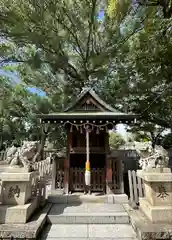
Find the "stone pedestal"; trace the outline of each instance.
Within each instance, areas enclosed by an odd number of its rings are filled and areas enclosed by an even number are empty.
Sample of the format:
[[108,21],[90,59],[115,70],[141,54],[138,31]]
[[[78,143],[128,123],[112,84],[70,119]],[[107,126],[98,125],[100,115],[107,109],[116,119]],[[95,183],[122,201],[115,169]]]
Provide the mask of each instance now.
[[138,170],[137,172],[137,176],[143,179],[144,183],[145,191],[145,198],[140,198],[140,207],[141,209],[149,219],[150,221],[154,223],[167,222],[172,222],[172,174],[170,169],[166,168],[162,169],[152,169],[147,171],[143,170]]
[[33,199],[31,195],[31,190],[32,190],[31,186],[33,178],[36,177],[37,172],[24,172],[21,168],[21,172],[16,172],[20,170],[18,169],[10,170],[9,168],[9,172],[4,172],[0,174],[0,176],[2,183],[2,203],[0,206],[0,223],[26,223],[28,219],[37,207],[37,199]]

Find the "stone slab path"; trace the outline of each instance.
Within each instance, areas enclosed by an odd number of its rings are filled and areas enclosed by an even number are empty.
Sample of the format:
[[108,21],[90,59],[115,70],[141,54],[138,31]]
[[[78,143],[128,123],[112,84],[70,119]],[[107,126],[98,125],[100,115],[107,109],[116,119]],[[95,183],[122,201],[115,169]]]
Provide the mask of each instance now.
[[121,224],[129,224],[129,219],[128,214],[124,208],[121,204],[117,204],[89,203],[82,203],[80,204],[54,204],[51,209],[48,215],[47,219],[49,223],[54,224],[108,224],[114,223]]
[[76,225],[70,224],[54,224],[52,225],[47,225],[44,230],[39,240],[104,240],[137,240],[136,235],[131,225],[123,224],[106,224],[108,225],[102,224],[74,224]]
[[47,222],[39,239],[40,240],[104,240],[137,240],[136,234],[129,222],[128,214],[122,204],[117,204],[85,203],[76,205],[72,204],[53,204],[51,209],[48,214]]

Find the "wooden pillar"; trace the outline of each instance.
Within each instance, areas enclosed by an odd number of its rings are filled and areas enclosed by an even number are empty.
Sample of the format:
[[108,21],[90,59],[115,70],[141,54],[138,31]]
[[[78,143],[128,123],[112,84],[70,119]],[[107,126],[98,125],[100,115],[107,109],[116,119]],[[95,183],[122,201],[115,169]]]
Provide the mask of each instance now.
[[67,148],[66,159],[64,161],[64,193],[67,194],[69,193],[69,176],[70,160],[70,150],[72,147],[72,134],[68,129],[67,136]]
[[112,192],[111,188],[112,186],[112,159],[108,158],[109,150],[109,135],[107,132],[105,135],[105,147],[106,163],[106,194],[111,194]]
[[112,192],[112,159],[108,158],[107,157],[106,166],[106,192],[107,194],[111,194]]
[[55,190],[56,186],[56,181],[57,169],[56,158],[53,158],[52,167],[52,182],[51,191]]
[[120,193],[123,194],[124,192],[124,187],[123,172],[123,162],[124,161],[120,160],[118,162],[119,166],[118,164],[119,168],[118,167],[119,171],[119,175],[120,187]]

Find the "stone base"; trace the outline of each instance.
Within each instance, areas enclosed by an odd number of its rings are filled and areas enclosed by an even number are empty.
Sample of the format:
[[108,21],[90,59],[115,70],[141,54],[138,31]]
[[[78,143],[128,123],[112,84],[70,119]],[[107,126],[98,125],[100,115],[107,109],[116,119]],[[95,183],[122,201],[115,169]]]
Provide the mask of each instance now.
[[44,209],[43,209],[39,211],[31,217],[27,223],[23,224],[0,224],[0,238],[3,239],[31,239],[29,240],[40,239],[39,236],[39,235],[43,228],[46,221],[47,215],[51,207],[51,204],[47,204]]
[[151,223],[150,221],[140,209],[136,210],[132,209],[128,204],[124,204],[124,206],[129,215],[130,219],[130,223],[131,223],[134,229],[137,234],[138,240],[165,240],[169,239],[168,240],[172,239],[172,224],[170,223]]
[[28,173],[29,172],[28,169],[20,166],[8,166],[8,167],[5,172],[8,173]]
[[156,170],[156,168],[152,170],[149,169],[149,171],[147,170],[137,170],[137,176],[143,179],[144,181],[149,182],[172,182],[172,174],[171,169],[167,168],[162,168],[164,169],[157,168]]
[[124,204],[128,203],[128,196],[125,194],[114,194],[113,196],[114,200],[114,203]]
[[146,199],[142,198],[140,198],[140,208],[147,217],[152,223],[160,223],[167,222],[165,223],[172,222],[172,206],[152,206]]
[[0,174],[0,178],[2,182],[2,190],[3,188],[2,195],[2,204],[5,205],[22,205],[26,204],[31,197],[31,190],[32,180],[36,177],[37,173],[38,172],[29,172],[31,173],[23,172],[4,172]]
[[142,172],[147,173],[171,173],[171,169],[169,168],[147,168],[149,169],[141,170],[137,170],[137,173],[141,172],[140,173]]
[[8,205],[0,205],[0,224],[20,224],[26,223],[27,221],[31,216],[37,207],[37,198],[34,198],[30,203],[23,205],[10,206]]

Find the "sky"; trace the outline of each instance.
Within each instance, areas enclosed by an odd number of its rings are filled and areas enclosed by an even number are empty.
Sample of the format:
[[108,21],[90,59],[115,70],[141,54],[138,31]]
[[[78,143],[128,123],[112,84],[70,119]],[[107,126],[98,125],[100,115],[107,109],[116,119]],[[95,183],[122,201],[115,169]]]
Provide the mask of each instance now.
[[[20,80],[18,75],[16,75],[18,74],[13,72],[7,71],[3,71],[5,70],[0,69],[0,75],[3,76],[9,77],[13,82],[18,84],[19,82],[20,84]],[[31,92],[35,94],[37,94],[41,96],[45,96],[45,92],[42,91],[34,87],[27,87],[27,89]]]
[[121,134],[125,141],[127,141],[127,132],[125,128],[125,125],[122,124],[118,124],[116,127],[116,131],[120,134]]
[[98,19],[101,20],[104,18],[104,11],[102,11],[104,10],[100,11],[98,15]]

